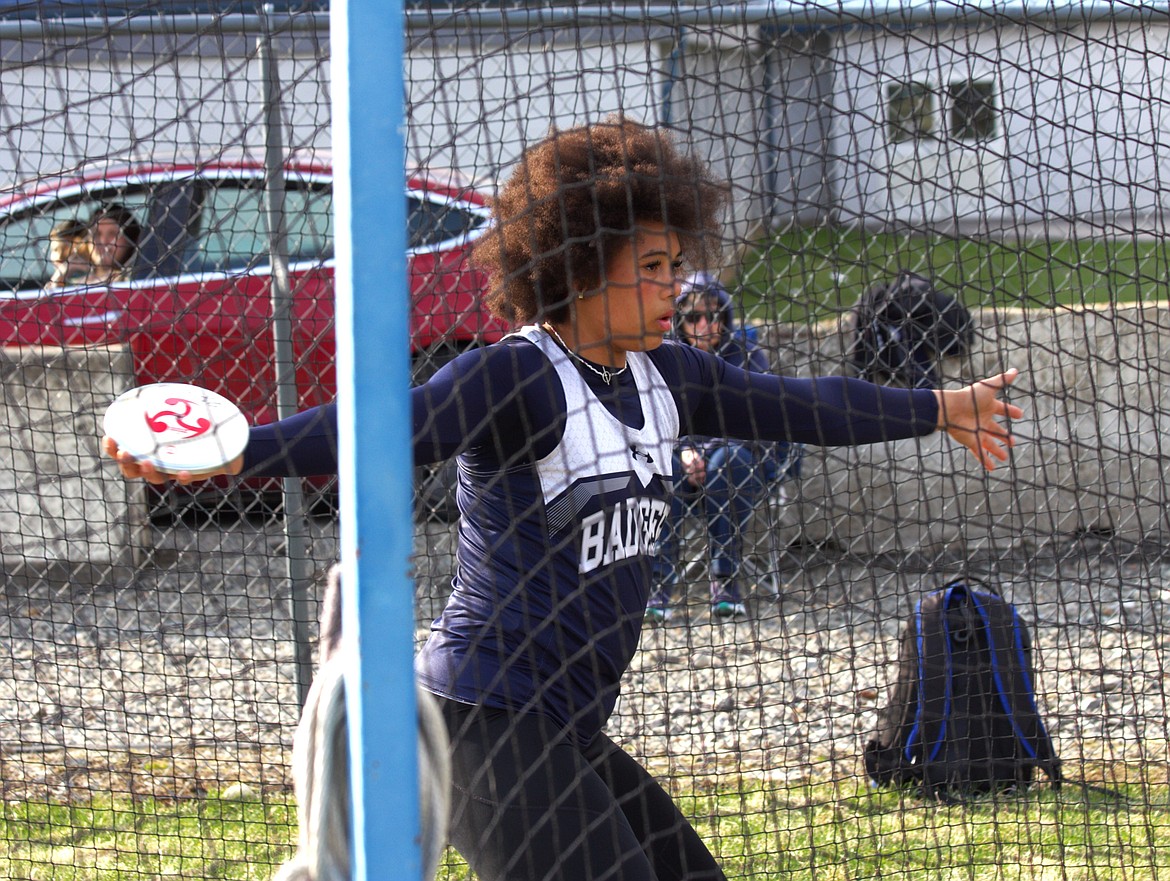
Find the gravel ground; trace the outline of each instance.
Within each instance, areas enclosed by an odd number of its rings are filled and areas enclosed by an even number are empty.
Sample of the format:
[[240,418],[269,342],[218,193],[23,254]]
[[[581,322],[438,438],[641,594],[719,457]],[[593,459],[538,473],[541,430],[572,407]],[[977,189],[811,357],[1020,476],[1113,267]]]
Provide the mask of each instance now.
[[[275,788],[289,786],[288,756],[299,711],[281,522],[260,516],[155,526],[155,551],[130,585],[95,587],[5,584],[0,601],[0,798],[116,791],[168,796],[219,789],[239,779]],[[863,562],[825,551],[792,549],[782,562],[780,597],[753,597],[749,619],[737,624],[715,623],[707,613],[702,571],[694,572],[686,604],[666,627],[647,627],[610,730],[633,752],[665,774],[692,778],[741,772],[782,781],[857,777],[860,749],[886,693],[902,623],[917,596],[954,572],[953,561],[887,557]],[[1071,776],[1164,781],[1168,757],[1166,634],[1170,604],[1170,559],[1161,549],[1120,545],[1090,536],[1030,551],[971,560],[972,572],[991,572],[1036,631],[1040,700]],[[425,523],[416,528],[419,639],[445,597],[451,569],[452,529]],[[309,555],[316,570],[315,597],[336,554],[336,523],[324,518],[311,520]]]

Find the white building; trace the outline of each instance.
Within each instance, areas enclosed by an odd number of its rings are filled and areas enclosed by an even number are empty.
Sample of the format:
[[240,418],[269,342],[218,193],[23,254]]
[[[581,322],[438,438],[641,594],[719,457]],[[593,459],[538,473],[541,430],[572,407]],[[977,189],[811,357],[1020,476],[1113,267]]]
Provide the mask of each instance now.
[[[617,112],[673,125],[731,181],[735,198],[733,236],[746,236],[754,226],[828,221],[869,226],[993,228],[1052,221],[1155,228],[1168,198],[1167,70],[1170,42],[1166,3],[1121,10],[1112,5],[926,4],[861,5],[751,4],[732,7],[675,7],[668,13],[561,6],[547,9],[409,12],[407,149],[410,160],[491,181],[552,124],[571,125]],[[0,20],[0,184],[10,184],[105,156],[262,150],[263,90],[256,57],[257,18],[188,16],[69,28]],[[322,148],[330,145],[328,16],[318,13],[274,19],[288,148]]]

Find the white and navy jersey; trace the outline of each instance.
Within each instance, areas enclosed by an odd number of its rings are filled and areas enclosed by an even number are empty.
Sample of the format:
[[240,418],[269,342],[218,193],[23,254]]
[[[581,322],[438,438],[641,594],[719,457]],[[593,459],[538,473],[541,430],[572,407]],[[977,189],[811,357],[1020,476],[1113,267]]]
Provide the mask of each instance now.
[[626,424],[600,402],[578,367],[544,330],[531,326],[518,334],[538,346],[555,368],[565,397],[565,422],[558,445],[535,463],[549,538],[554,542],[579,529],[577,571],[584,575],[620,560],[640,556],[655,542],[667,509],[663,481],[670,478],[673,445],[679,431],[678,407],[657,370],[644,353],[631,353],[627,361],[643,417],[638,427]]
[[417,671],[422,686],[454,700],[542,712],[577,730],[585,743],[602,727],[616,700],[618,682],[636,649],[647,602],[649,557],[669,507],[667,491],[673,445],[680,427],[677,405],[652,361],[643,353],[630,353],[627,374],[637,397],[622,421],[619,409],[608,409],[575,363],[544,331],[532,327],[520,333],[549,361],[554,373],[542,369],[541,396],[557,391],[546,386],[558,382],[563,416],[556,445],[538,457],[526,457],[502,470],[494,463],[483,469],[471,450],[459,457],[460,538],[457,576],[453,593],[418,660]]
[[[674,438],[691,434],[829,445],[859,444],[926,434],[936,429],[937,403],[932,391],[894,389],[846,378],[795,379],[746,372],[698,349],[668,342],[653,351],[628,355],[630,367],[609,384],[568,358],[542,331],[530,329],[501,343],[462,354],[412,393],[415,462],[433,462],[458,454],[460,523],[457,573],[452,594],[417,662],[418,676],[425,688],[462,702],[540,712],[572,730],[582,744],[602,729],[617,699],[619,681],[636,649],[649,590],[649,552],[665,512],[665,485]],[[247,473],[284,476],[332,473],[336,470],[336,412],[329,406],[253,430],[245,460]]]

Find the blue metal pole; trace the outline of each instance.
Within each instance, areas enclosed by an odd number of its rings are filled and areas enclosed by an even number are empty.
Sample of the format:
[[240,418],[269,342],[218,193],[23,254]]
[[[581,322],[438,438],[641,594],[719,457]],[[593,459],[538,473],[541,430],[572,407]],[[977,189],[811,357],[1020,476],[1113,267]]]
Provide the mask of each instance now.
[[351,763],[355,881],[420,878],[422,869],[419,835],[416,707],[413,679],[413,592],[407,569],[412,546],[411,507],[412,464],[409,401],[409,301],[407,280],[403,84],[404,21],[401,0],[336,0],[330,11],[335,192],[336,292],[343,622],[346,646],[351,653],[346,684]]

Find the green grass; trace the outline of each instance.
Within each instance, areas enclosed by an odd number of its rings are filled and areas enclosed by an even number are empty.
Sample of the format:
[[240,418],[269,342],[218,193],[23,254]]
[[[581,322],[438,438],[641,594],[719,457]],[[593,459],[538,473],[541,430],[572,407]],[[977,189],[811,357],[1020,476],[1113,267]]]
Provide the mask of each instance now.
[[[1043,786],[1020,796],[959,806],[930,805],[908,794],[822,784],[779,789],[747,778],[738,792],[724,788],[680,794],[679,804],[718,855],[729,878],[795,881],[869,881],[873,879],[1030,879],[1034,881],[1103,881],[1165,878],[1170,870],[1170,790],[1129,788],[1127,804],[1069,786],[1059,794]],[[206,798],[165,802],[118,799],[103,804],[73,805],[20,802],[0,805],[0,877],[14,879],[150,879],[166,877],[244,879],[268,879],[293,850],[295,814],[290,795],[260,801],[240,802]],[[453,852],[438,873],[443,881],[468,878],[467,866]]]
[[1125,238],[1106,239],[1009,241],[869,232],[842,228],[810,228],[784,231],[761,242],[743,257],[737,287],[749,316],[769,322],[801,322],[832,317],[851,306],[870,284],[892,277],[901,268],[913,270],[960,294],[968,306],[1043,308],[1167,300],[1170,277],[1170,247],[1166,243]]
[[213,798],[190,798],[167,802],[121,798],[79,805],[36,802],[7,802],[0,805],[0,877],[17,881],[77,881],[93,879],[149,879],[165,877],[191,879],[269,879],[292,852],[295,835],[295,810],[291,795],[276,801],[226,801]]
[[1132,881],[1165,877],[1170,867],[1170,805],[1163,791],[1155,802],[1135,800],[1121,809],[1115,800],[1070,787],[1060,794],[1043,787],[1026,795],[959,806],[930,805],[912,796],[865,790],[836,794],[822,786],[799,793],[774,794],[761,790],[734,797],[691,799],[683,808],[693,817],[707,816],[697,824],[708,841],[713,841],[729,877],[832,881],[871,879],[1030,879],[1034,881],[1123,878]]

